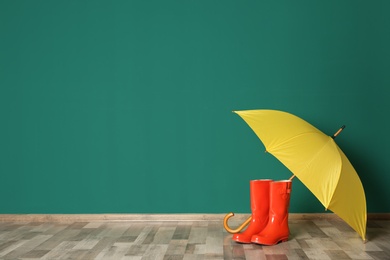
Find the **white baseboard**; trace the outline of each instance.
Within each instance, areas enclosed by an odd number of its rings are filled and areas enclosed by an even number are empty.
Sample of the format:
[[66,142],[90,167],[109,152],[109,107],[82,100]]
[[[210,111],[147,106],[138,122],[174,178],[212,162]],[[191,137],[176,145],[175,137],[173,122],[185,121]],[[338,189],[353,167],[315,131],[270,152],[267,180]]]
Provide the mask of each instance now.
[[[0,214],[0,222],[106,222],[129,221],[223,221],[226,214],[113,214],[108,214]],[[333,213],[289,213],[289,220],[302,220],[325,219],[339,219],[339,217]],[[369,213],[367,217],[368,219],[383,220],[390,220],[390,213]],[[233,221],[244,222],[251,214],[238,213],[230,219]]]

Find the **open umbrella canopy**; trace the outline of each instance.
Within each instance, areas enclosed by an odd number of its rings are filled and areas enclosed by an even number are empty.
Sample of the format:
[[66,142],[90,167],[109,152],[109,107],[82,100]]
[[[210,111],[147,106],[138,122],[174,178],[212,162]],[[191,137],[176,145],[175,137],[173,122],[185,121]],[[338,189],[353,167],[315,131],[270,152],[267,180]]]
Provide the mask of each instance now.
[[366,230],[366,202],[364,190],[358,175],[346,156],[334,141],[332,137],[326,135],[310,124],[297,116],[282,111],[272,110],[248,110],[244,111],[234,111],[247,123],[260,139],[263,143],[267,152],[273,155],[289,169],[317,198],[324,206],[327,209],[331,210],[347,223],[365,240]]

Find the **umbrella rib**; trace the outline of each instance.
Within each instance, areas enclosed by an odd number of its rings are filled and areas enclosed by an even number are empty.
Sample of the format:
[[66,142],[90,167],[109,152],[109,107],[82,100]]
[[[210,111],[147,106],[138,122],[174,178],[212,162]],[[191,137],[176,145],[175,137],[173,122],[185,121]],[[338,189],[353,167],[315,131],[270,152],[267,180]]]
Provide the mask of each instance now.
[[[298,138],[305,135],[312,134],[320,134],[317,132],[309,131],[311,132],[307,132],[299,134],[289,138],[289,139],[284,140],[283,142],[279,142],[278,145],[274,146],[274,148],[278,148],[278,147],[282,146],[287,143],[294,139]],[[267,151],[268,151],[267,147],[266,150]]]

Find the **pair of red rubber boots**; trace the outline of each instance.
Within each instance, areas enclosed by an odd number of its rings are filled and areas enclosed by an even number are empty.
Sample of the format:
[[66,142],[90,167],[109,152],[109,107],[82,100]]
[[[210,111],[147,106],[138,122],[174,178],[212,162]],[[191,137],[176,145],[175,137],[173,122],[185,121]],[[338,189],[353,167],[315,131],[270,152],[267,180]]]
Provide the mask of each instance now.
[[288,211],[290,199],[291,188],[292,184],[291,180],[276,181],[270,180],[252,180],[250,183],[250,200],[252,215],[251,221],[245,231],[233,235],[233,240],[240,243],[254,243],[264,245],[274,245],[278,243],[287,241],[289,236],[288,217]]

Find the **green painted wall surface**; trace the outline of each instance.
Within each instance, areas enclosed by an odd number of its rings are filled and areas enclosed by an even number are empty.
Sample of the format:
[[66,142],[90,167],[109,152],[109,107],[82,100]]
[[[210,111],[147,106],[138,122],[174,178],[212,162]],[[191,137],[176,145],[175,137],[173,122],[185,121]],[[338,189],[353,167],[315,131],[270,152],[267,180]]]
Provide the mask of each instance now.
[[[390,212],[389,112],[390,108],[390,1],[152,1],[26,1],[0,1],[0,213],[208,213],[249,212],[249,180],[260,178],[287,179],[292,174],[272,156],[264,153],[264,147],[249,128],[232,110],[266,108],[283,110],[298,115],[331,136],[344,123],[347,127],[336,140],[357,170],[365,188],[369,212]],[[290,212],[324,212],[323,207],[299,181],[294,179]]]

